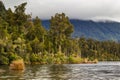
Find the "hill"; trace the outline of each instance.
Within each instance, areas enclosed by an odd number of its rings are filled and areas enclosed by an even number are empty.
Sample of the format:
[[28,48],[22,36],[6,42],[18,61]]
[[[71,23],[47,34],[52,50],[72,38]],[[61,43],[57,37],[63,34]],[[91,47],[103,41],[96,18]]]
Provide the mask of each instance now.
[[[119,41],[120,39],[120,30],[119,32],[120,28],[120,24],[119,22],[111,21],[100,21],[96,22],[91,20],[83,20],[71,19],[70,21],[74,26],[74,32],[72,36],[75,37],[79,37],[83,36],[87,38],[91,38],[99,40],[110,40]],[[46,29],[49,29],[49,23],[50,25],[49,20],[42,20],[43,27],[44,25]]]

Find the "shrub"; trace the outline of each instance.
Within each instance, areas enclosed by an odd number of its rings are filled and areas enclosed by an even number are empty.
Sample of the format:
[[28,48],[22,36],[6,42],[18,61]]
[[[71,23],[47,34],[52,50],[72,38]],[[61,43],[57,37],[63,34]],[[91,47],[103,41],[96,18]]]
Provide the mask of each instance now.
[[0,64],[5,65],[9,64],[9,59],[7,57],[3,56],[1,56],[0,60]]
[[30,62],[40,62],[41,60],[41,58],[39,54],[34,54],[33,52],[30,56]]
[[69,56],[68,60],[70,64],[71,63],[76,64],[84,62],[83,61],[79,56],[75,57],[73,56]]
[[25,66],[24,65],[23,59],[18,59],[20,60],[15,60],[11,62],[10,67],[10,69],[15,70],[24,70]]
[[15,53],[10,52],[9,55],[9,62],[13,61],[14,60],[23,59]]

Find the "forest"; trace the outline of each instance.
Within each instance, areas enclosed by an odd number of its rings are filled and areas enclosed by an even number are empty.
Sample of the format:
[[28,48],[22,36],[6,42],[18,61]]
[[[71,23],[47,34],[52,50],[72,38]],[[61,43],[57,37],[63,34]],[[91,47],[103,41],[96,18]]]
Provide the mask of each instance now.
[[14,11],[10,9],[12,8],[6,9],[5,7],[1,0],[0,3],[0,64],[3,65],[7,65],[11,63],[11,61],[19,59],[23,59],[26,64],[55,64],[74,63],[81,63],[87,61],[85,60],[91,61],[95,60],[102,61],[119,61],[120,59],[120,43],[119,43],[112,41],[100,41],[92,39],[87,39],[83,37],[80,37],[74,38],[71,36],[74,31],[74,27],[71,23],[68,16],[65,15],[65,13],[57,13],[53,16],[51,18],[49,21],[50,21],[50,28],[49,30],[45,29],[39,17],[37,16],[33,19],[31,14],[26,14],[25,11],[27,3],[23,3],[19,5],[14,7],[15,9]]

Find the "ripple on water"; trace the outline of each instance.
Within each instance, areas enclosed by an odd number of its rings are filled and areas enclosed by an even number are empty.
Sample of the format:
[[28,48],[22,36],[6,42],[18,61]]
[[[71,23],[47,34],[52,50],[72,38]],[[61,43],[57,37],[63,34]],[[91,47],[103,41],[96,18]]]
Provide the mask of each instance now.
[[24,72],[20,72],[10,71],[8,68],[4,67],[0,67],[0,80],[120,80],[120,65],[118,65],[120,62],[118,63],[117,61],[116,63],[110,62],[106,63],[102,62],[103,63],[93,64],[72,64],[56,65],[38,65],[30,66],[26,66],[26,70]]

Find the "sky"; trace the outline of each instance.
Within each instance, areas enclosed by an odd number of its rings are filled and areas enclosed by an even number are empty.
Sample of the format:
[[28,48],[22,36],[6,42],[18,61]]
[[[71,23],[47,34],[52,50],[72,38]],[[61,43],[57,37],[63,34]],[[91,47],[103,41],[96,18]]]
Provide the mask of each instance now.
[[120,0],[2,0],[5,5],[6,8],[12,8],[12,10],[14,10],[14,6],[16,6],[24,2],[27,2],[26,11],[26,13],[31,14],[32,14],[32,17],[38,16],[42,19],[50,19],[52,15],[53,17],[55,14],[56,13],[60,13],[64,12],[69,18],[74,19],[83,19],[87,20],[85,19],[100,20],[110,20],[119,21],[120,23]]

